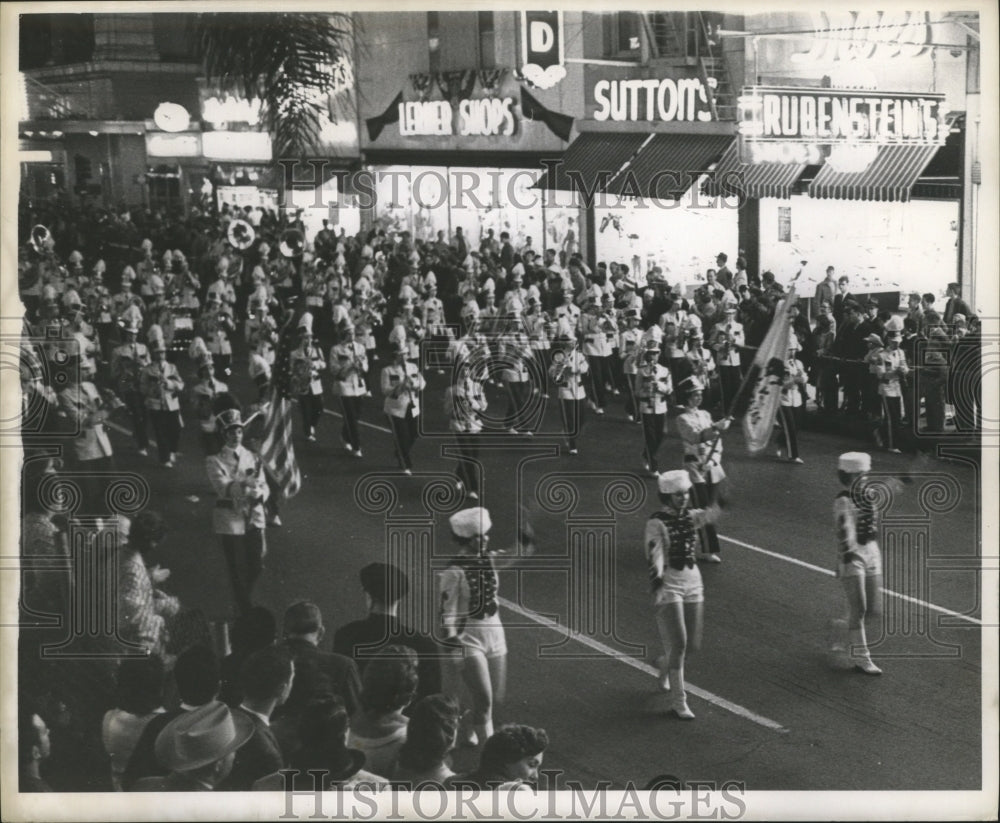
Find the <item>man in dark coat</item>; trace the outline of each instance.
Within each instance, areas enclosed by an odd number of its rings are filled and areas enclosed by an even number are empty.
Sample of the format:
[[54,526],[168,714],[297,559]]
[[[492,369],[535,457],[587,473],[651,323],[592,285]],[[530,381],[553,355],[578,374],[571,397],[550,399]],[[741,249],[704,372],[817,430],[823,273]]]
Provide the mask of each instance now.
[[372,563],[361,569],[360,578],[368,606],[368,617],[343,625],[334,635],[333,652],[352,658],[363,675],[367,663],[379,648],[389,645],[404,645],[414,650],[418,656],[419,674],[418,697],[441,692],[441,661],[443,651],[433,638],[408,626],[398,616],[399,603],[409,592],[409,580],[397,566],[381,563]]

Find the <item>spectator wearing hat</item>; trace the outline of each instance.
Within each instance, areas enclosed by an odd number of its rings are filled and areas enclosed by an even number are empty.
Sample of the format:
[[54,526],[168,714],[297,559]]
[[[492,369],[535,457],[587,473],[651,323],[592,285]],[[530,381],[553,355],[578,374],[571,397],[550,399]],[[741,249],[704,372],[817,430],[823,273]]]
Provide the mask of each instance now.
[[147,346],[138,341],[139,325],[133,321],[122,326],[123,342],[112,350],[110,362],[110,370],[116,392],[126,406],[132,425],[134,439],[140,455],[145,456],[148,452],[148,441],[147,428],[148,414],[141,386],[141,374],[144,368],[152,362]]
[[369,662],[363,675],[359,709],[351,715],[347,744],[365,753],[367,767],[376,774],[390,774],[406,735],[408,719],[404,712],[416,695],[418,680],[417,658],[415,652],[406,646],[388,645],[376,653]]
[[399,751],[392,775],[394,787],[410,791],[426,783],[442,788],[448,779],[454,776],[450,762],[450,754],[456,746],[460,722],[460,710],[457,702],[444,694],[430,694],[416,701],[411,710],[405,740]]
[[498,578],[494,562],[495,553],[489,550],[491,519],[488,510],[480,506],[461,510],[450,517],[449,523],[457,554],[450,558],[450,565],[438,574],[440,617],[445,640],[471,697],[471,717],[474,733],[467,736],[465,742],[475,745],[474,740],[485,742],[493,733],[493,706],[503,701],[506,689],[507,665],[507,648],[504,630],[500,619],[498,596]]
[[155,750],[157,760],[169,771],[167,777],[146,777],[135,782],[131,788],[136,792],[171,791],[185,792],[217,790],[231,774],[238,754],[255,734],[254,723],[248,715],[230,709],[220,702],[214,701],[180,715],[165,726],[156,739]]
[[799,454],[797,435],[797,410],[803,407],[802,390],[806,382],[806,373],[803,364],[796,356],[800,348],[797,338],[791,331],[784,363],[780,403],[778,410],[778,420],[780,427],[778,455],[779,459],[786,457],[789,462],[800,464],[804,463]]
[[553,343],[553,352],[549,369],[549,376],[557,389],[563,430],[566,437],[569,455],[578,455],[578,437],[584,425],[584,404],[586,393],[583,380],[589,369],[588,361],[577,349],[568,318],[564,317],[558,323],[559,331]]
[[723,305],[724,319],[715,325],[708,340],[709,346],[715,353],[717,370],[720,376],[720,383],[722,395],[722,405],[724,409],[731,409],[736,397],[742,379],[740,350],[745,344],[745,333],[743,324],[736,319],[737,307],[734,302],[728,302]]
[[117,690],[116,705],[105,713],[102,721],[101,736],[104,749],[109,756],[111,768],[111,784],[115,791],[123,791],[123,774],[145,727],[155,716],[165,711],[162,705],[165,675],[163,661],[159,656],[154,655],[150,657],[129,657],[122,661],[117,672]]
[[[701,379],[693,375],[680,382],[677,389],[678,399],[684,408],[676,420],[684,451],[684,462],[693,484],[693,496],[697,506],[706,507],[717,500],[717,487],[725,480],[726,475],[721,463],[723,446],[721,436],[729,427],[732,419],[728,417],[713,423],[711,413],[701,408],[704,397],[705,385]],[[699,559],[712,563],[721,563],[720,546],[714,526],[708,524],[700,531],[701,549]]]
[[326,361],[319,346],[314,342],[313,315],[308,311],[303,313],[297,325],[298,335],[298,344],[289,354],[290,391],[298,397],[306,439],[313,443],[316,439],[316,428],[323,415],[323,388],[321,376],[326,369]]
[[362,567],[360,579],[368,611],[367,617],[341,626],[334,635],[333,650],[355,661],[362,675],[375,652],[389,644],[407,646],[417,654],[419,674],[418,697],[441,692],[442,678],[440,661],[443,651],[432,637],[422,633],[402,622],[398,615],[399,603],[409,592],[409,581],[404,572],[394,565],[376,562]]
[[289,698],[295,678],[295,665],[287,650],[279,647],[267,647],[248,656],[240,669],[240,684],[243,695],[241,704],[233,711],[234,716],[242,716],[250,720],[254,732],[237,754],[230,774],[219,788],[228,791],[245,791],[251,789],[255,781],[282,768],[286,760],[277,738],[271,728],[271,715]]
[[298,748],[289,755],[287,768],[267,775],[254,782],[253,789],[257,791],[278,791],[351,790],[380,791],[388,787],[388,781],[383,777],[368,770],[365,753],[346,744],[349,731],[349,714],[340,698],[332,694],[323,694],[311,698],[304,708],[297,729]]
[[[864,366],[862,377],[862,408],[868,421],[872,423],[876,430],[882,415],[882,411],[879,392],[878,366],[880,361],[880,355],[884,347],[882,338],[878,333],[870,332],[864,336],[863,341],[866,347],[866,351],[863,358]],[[864,322],[861,329],[865,328]]]
[[653,594],[654,614],[663,649],[663,656],[658,660],[660,689],[671,692],[671,710],[679,719],[690,720],[696,717],[687,705],[684,672],[686,656],[700,647],[703,621],[704,591],[701,573],[696,562],[697,545],[696,530],[712,524],[718,518],[719,510],[713,506],[697,509],[689,508],[689,493],[693,484],[686,470],[672,470],[659,475],[657,482],[659,498],[662,508],[653,514],[646,523],[644,544]]
[[836,572],[844,588],[848,607],[847,627],[849,634],[849,646],[845,646],[841,638],[834,638],[834,651],[846,651],[857,670],[869,675],[878,675],[883,672],[872,661],[867,643],[868,633],[875,637],[880,637],[882,569],[882,561],[877,539],[879,531],[878,513],[872,498],[866,492],[867,475],[871,468],[871,456],[860,451],[841,454],[838,461],[838,479],[844,488],[837,495],[834,502],[834,514],[838,538],[838,556]]
[[475,788],[492,791],[526,787],[535,788],[549,739],[544,729],[516,724],[505,724],[485,743],[477,769],[473,772],[449,779],[447,786],[452,789]]
[[227,409],[218,415],[217,421],[224,437],[224,444],[217,454],[207,457],[205,463],[209,481],[216,495],[213,517],[213,529],[220,538],[236,602],[241,612],[246,612],[251,606],[253,588],[262,571],[266,547],[264,530],[266,526],[265,502],[270,495],[261,458],[243,446],[244,424],[239,409]]
[[426,382],[417,365],[409,360],[409,348],[404,344],[395,346],[395,360],[382,369],[380,381],[384,401],[383,410],[390,422],[399,466],[407,476],[412,474],[411,452],[418,435],[417,423],[421,408],[421,398]]
[[182,424],[178,394],[185,386],[175,365],[166,359],[167,349],[166,343],[161,334],[151,336],[150,343],[152,362],[143,368],[140,374],[140,383],[145,403],[155,432],[160,462],[167,468],[174,468]]
[[203,706],[217,699],[220,687],[219,661],[212,650],[203,645],[193,645],[180,653],[173,668],[173,675],[179,700],[178,706],[154,715],[145,725],[133,749],[121,778],[124,789],[129,791],[137,780],[147,777],[165,776],[166,771],[157,761],[155,753],[155,741],[162,729],[177,717]]

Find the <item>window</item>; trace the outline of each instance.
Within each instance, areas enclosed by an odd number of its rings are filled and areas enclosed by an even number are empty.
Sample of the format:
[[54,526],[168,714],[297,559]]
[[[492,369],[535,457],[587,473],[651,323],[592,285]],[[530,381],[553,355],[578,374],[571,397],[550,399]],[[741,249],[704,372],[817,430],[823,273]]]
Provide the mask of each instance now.
[[494,23],[494,14],[491,10],[486,12],[478,12],[478,33],[479,45],[478,68],[494,68],[496,64]]
[[634,12],[620,12],[605,15],[603,19],[604,25],[604,56],[608,58],[624,58],[637,57],[640,49],[640,23],[638,13]]
[[428,70],[430,74],[437,74],[440,70],[441,55],[440,42],[440,16],[438,12],[427,12],[428,48],[429,59]]

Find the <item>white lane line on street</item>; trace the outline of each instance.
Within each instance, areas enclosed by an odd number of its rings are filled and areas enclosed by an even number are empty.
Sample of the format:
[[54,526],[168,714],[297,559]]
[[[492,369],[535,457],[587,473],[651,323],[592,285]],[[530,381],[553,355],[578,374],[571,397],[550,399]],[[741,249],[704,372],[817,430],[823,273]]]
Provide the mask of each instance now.
[[[750,550],[833,577],[835,572],[793,557],[760,547],[723,535],[719,535],[719,539]],[[982,620],[965,614],[960,613],[914,597],[882,587],[882,592],[888,596],[919,605],[931,610],[977,625],[983,626]],[[110,421],[105,421],[106,425],[123,434],[132,437],[132,431]],[[359,420],[359,424],[388,434],[392,433],[390,429],[374,424]],[[340,413],[325,409],[323,413],[338,417],[343,417]],[[647,667],[652,671],[652,667]]]
[[[719,539],[746,549],[804,567],[828,576],[834,577],[835,573],[831,570],[770,550],[766,549],[723,535],[719,535]],[[926,601],[882,587],[881,591],[887,596],[899,599],[919,605],[931,610],[977,625],[983,625],[982,620],[966,614],[959,613]]]
[[[393,434],[389,428],[366,422],[367,421],[359,420],[357,424],[389,434]],[[333,416],[340,418],[344,418],[342,414],[328,409],[324,409],[324,413]]]
[[[617,660],[655,678],[659,677],[659,672],[652,666],[633,657],[621,653],[589,636],[573,632],[559,623],[511,601],[501,597],[499,601],[504,607],[536,623],[566,636],[570,639],[578,642]],[[789,730],[776,721],[770,719],[712,693],[686,682],[687,692],[745,719],[779,733],[787,733]]]

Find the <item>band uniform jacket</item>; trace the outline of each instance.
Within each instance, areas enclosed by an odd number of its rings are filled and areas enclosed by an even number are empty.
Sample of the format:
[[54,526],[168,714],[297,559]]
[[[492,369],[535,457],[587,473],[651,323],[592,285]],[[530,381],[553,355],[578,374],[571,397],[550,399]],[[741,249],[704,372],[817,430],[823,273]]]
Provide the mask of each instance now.
[[145,344],[136,342],[119,345],[112,351],[110,367],[116,390],[120,394],[141,391],[140,384],[140,375],[143,368],[150,364],[151,360],[149,352]]
[[639,368],[636,378],[636,393],[639,399],[639,409],[642,414],[663,414],[667,412],[668,404],[667,400],[673,389],[670,369],[657,363],[650,365],[644,365]]
[[95,386],[91,382],[83,381],[74,386],[69,386],[57,395],[60,412],[77,434],[73,442],[74,456],[79,461],[84,461],[110,457],[113,453],[103,422],[105,414],[101,397]]
[[501,371],[501,378],[508,382],[526,382],[530,380],[530,374],[528,362],[533,359],[533,351],[531,347],[529,338],[521,330],[513,333],[505,335],[501,338],[501,349],[504,355],[503,362],[505,367]]
[[140,382],[145,400],[146,407],[155,411],[179,411],[180,407],[178,394],[184,387],[184,383],[179,374],[176,366],[168,361],[164,361],[160,363],[152,363],[143,368],[140,378]]
[[741,362],[739,348],[745,344],[744,328],[742,323],[734,322],[720,322],[714,326],[711,347],[717,353],[717,366],[740,366]]
[[218,395],[228,391],[228,385],[213,377],[212,378],[200,381],[193,386],[192,391],[194,396],[196,413],[199,421],[200,430],[207,433],[216,432],[217,426],[213,406],[213,402]]
[[213,529],[215,534],[245,535],[247,525],[263,529],[266,524],[264,506],[269,494],[262,462],[258,455],[241,445],[234,449],[226,445],[217,454],[206,458],[206,471],[211,485],[217,497],[213,515]]
[[641,329],[637,328],[627,328],[620,333],[619,340],[619,355],[622,361],[622,369],[624,374],[633,375],[637,374],[637,359],[643,334]]
[[[692,411],[686,410],[677,417],[676,421],[678,432],[682,439],[685,458],[685,464],[693,483],[709,482],[718,483],[727,476],[721,465],[723,446],[721,437],[716,438],[714,431],[708,440],[702,442],[700,438],[703,431],[712,428],[713,422],[710,413],[702,408]],[[704,463],[703,470],[697,468]],[[688,460],[692,456],[694,461]]]
[[364,380],[364,375],[368,370],[369,366],[365,348],[362,343],[354,341],[339,344],[331,348],[329,358],[331,375],[334,379],[333,390],[335,394],[343,396],[364,396],[368,390]]
[[470,434],[482,431],[483,425],[479,415],[487,409],[487,401],[482,384],[467,374],[461,378],[457,384],[448,388],[444,396],[444,408],[449,420],[449,427],[452,432]]
[[582,378],[589,370],[589,365],[585,357],[578,350],[574,349],[566,354],[565,363],[553,363],[550,367],[549,372],[558,387],[558,395],[560,400],[582,400],[587,396]]
[[[381,390],[385,397],[383,409],[386,414],[395,417],[405,417],[408,409],[412,408],[414,418],[420,414],[420,392],[424,389],[426,382],[416,365],[407,360],[404,365],[393,363],[383,368],[381,375]],[[408,379],[410,384],[409,388],[403,387]]]
[[877,360],[874,365],[874,372],[879,380],[879,394],[886,397],[902,397],[901,379],[907,375],[909,370],[905,354],[902,348],[890,349],[886,348],[879,351]]
[[326,364],[322,353],[318,346],[310,345],[307,349],[300,345],[289,354],[289,369],[292,376],[292,386],[295,393],[304,394],[321,395],[323,391],[321,376]]

